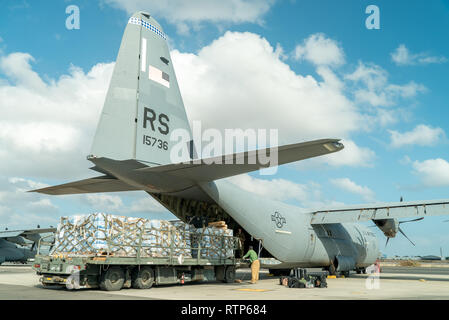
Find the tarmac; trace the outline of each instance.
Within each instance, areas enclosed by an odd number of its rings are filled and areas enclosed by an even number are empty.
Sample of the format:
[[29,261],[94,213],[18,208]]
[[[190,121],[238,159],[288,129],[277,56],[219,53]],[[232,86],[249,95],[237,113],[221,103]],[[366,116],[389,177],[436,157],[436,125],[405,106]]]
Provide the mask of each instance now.
[[328,288],[293,289],[281,286],[278,277],[270,276],[266,270],[261,270],[259,283],[250,285],[250,269],[238,269],[236,277],[243,282],[226,284],[221,282],[193,283],[178,285],[172,285],[156,286],[148,290],[126,289],[115,292],[106,292],[94,289],[69,290],[64,288],[52,289],[44,289],[39,282],[39,276],[27,265],[1,265],[0,270],[0,300],[137,300],[264,300],[348,300],[441,299],[449,299],[449,268],[384,266],[379,278],[373,278],[373,275],[353,274],[348,278],[342,278],[328,279]]

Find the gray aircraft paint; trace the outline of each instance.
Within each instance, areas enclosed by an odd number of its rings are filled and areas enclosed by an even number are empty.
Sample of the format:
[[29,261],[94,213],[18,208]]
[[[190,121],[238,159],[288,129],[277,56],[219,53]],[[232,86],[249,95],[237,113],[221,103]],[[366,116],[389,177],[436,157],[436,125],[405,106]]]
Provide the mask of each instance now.
[[[267,166],[258,163],[227,165],[199,163],[171,164],[169,158],[170,150],[173,145],[169,143],[166,150],[145,145],[145,136],[169,142],[167,130],[181,129],[190,130],[164,33],[160,25],[146,13],[138,12],[133,15],[126,27],[95,136],[89,160],[95,164],[92,169],[105,175],[97,177],[45,188],[33,191],[54,195],[99,192],[144,190],[182,220],[181,210],[177,210],[176,205],[185,200],[215,205],[257,239],[261,239],[265,248],[282,263],[272,266],[278,268],[301,266],[328,266],[334,261],[342,271],[371,265],[379,255],[377,239],[369,229],[354,222],[374,220],[378,221],[396,219],[402,217],[415,217],[448,214],[449,200],[402,203],[392,203],[306,210],[262,197],[242,190],[221,178],[258,170]],[[324,139],[278,147],[279,165],[340,151],[344,147],[335,139]],[[233,158],[251,159],[251,153],[233,154]]]
[[37,245],[41,238],[41,234],[46,234],[53,233],[57,230],[54,228],[45,228],[41,229],[18,230],[10,230],[0,231],[0,264],[6,261],[9,262],[25,262],[36,255]]
[[[331,260],[337,256],[353,257],[357,267],[364,267],[373,263],[379,256],[377,241],[374,234],[363,226],[350,223],[342,224],[317,225],[313,226],[310,224],[312,217],[312,212],[280,202],[270,200],[236,188],[234,184],[224,180],[220,180],[199,186],[222,207],[242,226],[255,238],[262,241],[264,247],[275,257],[279,260],[290,265],[308,267],[328,265]],[[276,211],[284,219],[281,224],[276,224]]]
[[[169,144],[168,151],[174,142],[170,142],[169,135],[172,128],[183,129],[190,133],[190,128],[177,82],[176,77],[163,30],[154,18],[148,18],[140,13],[136,13],[130,19],[125,29],[118,55],[91,151],[92,155],[118,160],[136,159],[151,165],[170,164],[170,153],[163,149],[155,148],[150,148],[144,143],[143,136],[149,136],[151,144],[154,138]],[[150,79],[150,68],[157,69],[168,75],[169,88]]]
[[0,239],[0,263],[7,262],[26,262],[28,258],[32,258],[36,255],[36,250],[31,250],[28,248],[22,248],[18,247],[14,244],[4,239]]

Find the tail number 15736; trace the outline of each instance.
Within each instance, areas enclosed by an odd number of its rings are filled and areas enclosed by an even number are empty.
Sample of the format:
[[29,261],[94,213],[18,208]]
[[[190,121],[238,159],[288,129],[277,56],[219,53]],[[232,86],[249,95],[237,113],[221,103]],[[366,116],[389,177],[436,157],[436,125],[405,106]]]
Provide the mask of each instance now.
[[159,148],[159,149],[168,150],[168,142],[160,139],[146,135],[143,135],[143,144]]

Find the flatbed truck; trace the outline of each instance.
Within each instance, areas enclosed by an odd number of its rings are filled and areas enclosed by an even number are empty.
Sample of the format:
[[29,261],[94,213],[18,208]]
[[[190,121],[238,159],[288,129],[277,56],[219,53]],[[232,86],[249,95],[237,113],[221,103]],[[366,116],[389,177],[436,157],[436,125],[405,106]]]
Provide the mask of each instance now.
[[231,256],[214,258],[201,256],[201,245],[192,249],[192,257],[185,257],[173,254],[177,248],[173,246],[170,247],[170,254],[163,257],[154,257],[140,256],[140,243],[135,257],[110,255],[106,253],[102,255],[72,255],[68,254],[52,255],[46,255],[40,254],[40,243],[38,247],[38,252],[34,260],[33,268],[40,277],[40,281],[44,288],[59,286],[70,289],[91,288],[97,288],[108,291],[116,291],[125,288],[148,289],[154,285],[169,284],[182,284],[194,281],[220,281],[230,283],[235,281],[235,272],[240,263],[235,257],[235,251],[238,245],[238,237],[231,237],[234,244]]

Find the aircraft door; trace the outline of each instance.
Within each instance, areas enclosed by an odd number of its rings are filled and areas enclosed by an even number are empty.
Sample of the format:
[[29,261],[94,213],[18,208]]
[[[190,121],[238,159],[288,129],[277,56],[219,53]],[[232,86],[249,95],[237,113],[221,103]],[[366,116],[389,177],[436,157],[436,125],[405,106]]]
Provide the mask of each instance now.
[[315,250],[316,240],[317,236],[313,228],[309,226],[308,230],[308,234],[306,248],[305,259],[310,259],[312,256]]

